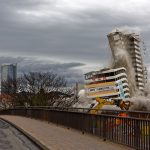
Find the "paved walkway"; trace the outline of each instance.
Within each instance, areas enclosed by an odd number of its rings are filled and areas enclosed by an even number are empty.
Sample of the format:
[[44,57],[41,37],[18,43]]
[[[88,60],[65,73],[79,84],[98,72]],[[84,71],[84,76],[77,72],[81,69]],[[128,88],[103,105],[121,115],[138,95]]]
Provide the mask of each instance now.
[[55,124],[49,123],[49,124],[46,122],[28,118],[16,116],[10,116],[2,115],[4,116],[0,116],[0,117],[5,119],[13,123],[18,126],[29,134],[33,137],[40,141],[40,142],[51,150],[131,150],[131,149],[124,146],[120,145],[107,141],[104,142],[103,140],[97,137],[87,134],[83,134],[80,132],[76,130],[70,129],[68,130],[67,128],[60,126],[56,126]]
[[40,150],[40,148],[39,148],[35,145],[26,137],[12,126],[6,122],[4,122],[4,121],[0,119],[0,150]]

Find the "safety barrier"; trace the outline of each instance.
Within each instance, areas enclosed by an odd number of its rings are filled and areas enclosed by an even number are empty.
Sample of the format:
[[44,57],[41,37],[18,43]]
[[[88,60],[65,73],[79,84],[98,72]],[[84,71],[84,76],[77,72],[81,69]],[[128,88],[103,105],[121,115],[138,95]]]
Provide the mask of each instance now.
[[[61,110],[43,107],[44,108],[38,107],[40,108],[33,107],[31,108],[19,108],[11,109],[0,111],[0,114],[17,115],[33,118],[43,120],[57,124],[63,125],[69,128],[73,128],[82,131],[82,133],[86,132],[95,135],[104,139],[105,140],[111,140],[111,141],[126,145],[133,148],[143,150],[150,150],[150,119],[148,118],[139,118],[133,117],[139,115],[140,117],[140,112],[131,112],[128,114],[133,114],[135,115],[133,116],[128,115],[130,116],[122,117],[123,116],[110,115],[111,110],[106,113],[97,115],[94,115],[77,111],[66,111],[65,109],[61,109]],[[114,111],[113,110],[114,114],[119,112],[119,111]],[[142,112],[141,111],[141,116],[143,116]],[[145,112],[144,114],[150,114]],[[122,112],[120,111],[121,114]]]

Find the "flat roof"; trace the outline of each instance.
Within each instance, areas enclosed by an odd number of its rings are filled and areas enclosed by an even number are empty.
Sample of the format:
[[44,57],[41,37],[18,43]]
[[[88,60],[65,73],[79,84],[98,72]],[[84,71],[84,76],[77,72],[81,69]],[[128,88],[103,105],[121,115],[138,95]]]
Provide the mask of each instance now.
[[125,71],[127,70],[123,67],[121,67],[119,68],[114,69],[106,68],[102,69],[98,71],[92,71],[85,74],[83,75],[94,74],[92,73],[99,74],[103,74],[113,72],[115,72],[119,70],[125,70]]

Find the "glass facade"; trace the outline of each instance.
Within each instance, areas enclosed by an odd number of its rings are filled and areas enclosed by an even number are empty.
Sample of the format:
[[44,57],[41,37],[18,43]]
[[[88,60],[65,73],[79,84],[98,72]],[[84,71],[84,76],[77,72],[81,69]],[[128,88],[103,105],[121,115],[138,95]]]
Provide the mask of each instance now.
[[4,93],[12,93],[16,92],[16,85],[17,69],[17,65],[15,64],[5,64],[1,66],[1,92]]

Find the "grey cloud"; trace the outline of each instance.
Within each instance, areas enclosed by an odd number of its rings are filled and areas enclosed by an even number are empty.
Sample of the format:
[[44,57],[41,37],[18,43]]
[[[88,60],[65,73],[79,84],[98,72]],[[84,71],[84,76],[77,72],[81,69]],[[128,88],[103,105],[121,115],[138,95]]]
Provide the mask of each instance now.
[[[18,14],[18,10],[36,10],[40,9],[40,7],[48,5],[50,9],[57,11],[55,4],[60,2],[55,0],[46,1],[38,0],[35,1],[31,0],[22,1],[16,0],[4,0],[0,5],[0,18],[1,22],[0,27],[0,54],[7,56],[15,56],[13,57],[22,56],[17,58],[19,62],[22,57],[34,56],[41,57],[50,57],[56,58],[62,61],[67,60],[71,62],[79,62],[89,64],[95,64],[95,66],[99,66],[107,63],[111,56],[111,52],[109,49],[107,38],[107,35],[113,28],[122,26],[137,27],[141,29],[142,35],[147,43],[149,42],[149,36],[150,32],[148,29],[150,22],[147,18],[143,18],[143,14],[141,15],[137,14],[129,15],[130,11],[128,13],[121,11],[117,15],[114,7],[110,9],[102,8],[93,9],[95,8],[84,9],[77,11],[70,9],[65,18],[60,18],[53,16],[54,23],[51,16],[37,21],[31,17],[22,15],[24,14]],[[22,65],[22,69],[19,71],[28,71],[32,68],[36,68],[38,70],[46,70],[50,68],[57,68],[61,73],[61,68],[68,70],[67,65],[71,64],[55,64],[51,65],[37,62],[36,65],[26,61],[23,58]],[[147,49],[149,49],[150,45],[147,44]],[[9,62],[13,61],[11,57]],[[148,30],[142,30],[146,28]],[[61,10],[62,12],[66,10]]]
[[82,70],[77,67],[85,66],[84,65],[84,64],[76,62],[64,63],[62,63],[51,61],[38,60],[34,58],[18,57],[19,58],[11,57],[0,57],[0,65],[10,63],[17,63],[17,69],[18,77],[24,73],[33,72],[53,72],[65,77],[67,80],[69,84],[75,84],[73,83],[78,82],[83,83],[83,81],[84,79]]

